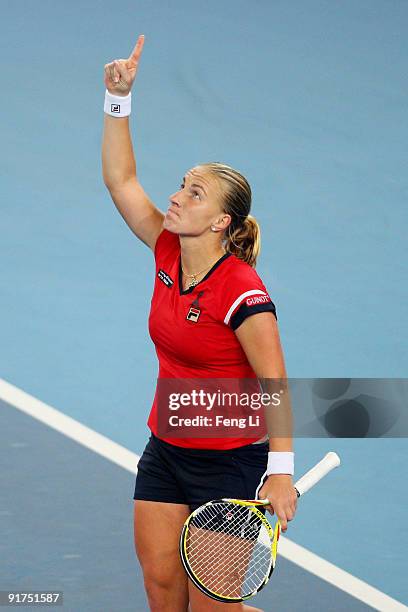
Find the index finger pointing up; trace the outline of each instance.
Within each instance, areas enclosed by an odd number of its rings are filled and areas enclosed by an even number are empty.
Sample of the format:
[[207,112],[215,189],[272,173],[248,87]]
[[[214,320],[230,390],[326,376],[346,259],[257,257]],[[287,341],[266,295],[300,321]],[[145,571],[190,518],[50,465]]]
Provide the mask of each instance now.
[[130,61],[134,62],[138,62],[139,59],[141,54],[144,42],[144,34],[140,35],[136,44],[133,50],[128,59]]

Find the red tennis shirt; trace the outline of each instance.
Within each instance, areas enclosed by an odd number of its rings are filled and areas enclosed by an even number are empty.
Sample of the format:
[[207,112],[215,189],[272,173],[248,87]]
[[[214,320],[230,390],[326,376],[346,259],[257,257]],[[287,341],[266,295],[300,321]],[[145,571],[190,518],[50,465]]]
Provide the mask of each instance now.
[[[149,332],[156,349],[159,365],[158,379],[183,378],[197,379],[204,378],[257,378],[234,332],[246,318],[260,312],[271,311],[276,318],[276,309],[263,283],[253,267],[227,252],[212,267],[201,281],[194,287],[183,291],[180,251],[180,243],[178,235],[163,229],[156,242],[155,251],[156,274],[149,318]],[[259,438],[165,438],[159,436],[167,442],[182,447],[209,449],[229,449],[249,444]],[[158,428],[157,386],[148,422],[149,427],[156,436]]]

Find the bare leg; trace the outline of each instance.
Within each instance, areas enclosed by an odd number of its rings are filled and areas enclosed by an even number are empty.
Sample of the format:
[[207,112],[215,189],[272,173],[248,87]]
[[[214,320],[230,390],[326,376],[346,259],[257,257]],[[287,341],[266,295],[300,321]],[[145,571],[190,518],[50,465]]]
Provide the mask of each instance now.
[[145,588],[151,612],[187,612],[189,601],[187,578],[179,556],[179,538],[183,524],[190,512],[188,505],[136,500],[134,506],[134,526],[135,550],[143,571]]
[[218,602],[208,597],[196,588],[190,580],[188,583],[190,602],[190,608],[191,612],[263,612],[262,610],[242,603],[235,603],[229,604],[221,602]]

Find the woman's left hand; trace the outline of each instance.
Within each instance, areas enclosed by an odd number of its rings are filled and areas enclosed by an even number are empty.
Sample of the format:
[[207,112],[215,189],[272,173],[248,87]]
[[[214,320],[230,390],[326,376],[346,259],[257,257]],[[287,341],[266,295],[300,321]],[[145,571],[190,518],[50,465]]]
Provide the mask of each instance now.
[[292,481],[292,476],[284,474],[271,474],[259,492],[258,499],[268,499],[271,503],[266,507],[272,515],[275,513],[280,522],[282,532],[287,531],[287,523],[294,518],[297,506],[297,493]]

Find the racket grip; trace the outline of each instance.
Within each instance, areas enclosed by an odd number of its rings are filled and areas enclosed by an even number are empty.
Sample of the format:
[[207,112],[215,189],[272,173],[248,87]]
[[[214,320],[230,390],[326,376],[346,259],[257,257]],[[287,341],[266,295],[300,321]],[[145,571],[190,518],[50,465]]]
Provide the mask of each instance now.
[[[294,485],[296,492],[298,498],[305,493],[332,470],[340,465],[340,459],[336,452],[331,451],[326,454],[325,457],[298,480]],[[270,503],[268,499],[262,500],[260,499],[255,502],[262,505],[269,505]]]
[[326,456],[305,474],[294,484],[298,497],[305,493],[332,470],[340,465],[340,457],[334,452],[328,452]]

